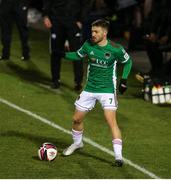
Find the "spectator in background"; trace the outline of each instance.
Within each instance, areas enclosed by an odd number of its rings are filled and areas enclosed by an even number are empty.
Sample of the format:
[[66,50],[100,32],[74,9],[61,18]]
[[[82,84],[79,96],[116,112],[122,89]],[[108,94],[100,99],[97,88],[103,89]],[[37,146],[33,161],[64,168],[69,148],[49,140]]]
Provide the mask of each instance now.
[[[130,21],[129,28],[127,28],[129,33],[125,33],[125,38],[126,39],[128,40],[128,47],[129,51],[139,50],[144,49],[143,38],[142,39],[143,33],[143,29],[142,27],[144,19],[144,11],[143,13],[144,7],[144,2],[141,0],[137,0],[137,4],[133,7],[132,14]],[[127,36],[126,36],[127,34],[129,35]]]
[[135,8],[137,4],[137,1],[135,0],[117,0],[117,15],[119,20],[122,25],[122,27],[121,31],[125,33],[123,34],[128,34],[132,25],[133,20],[134,16]]
[[13,21],[15,21],[18,29],[21,41],[22,51],[22,55],[21,59],[24,60],[29,60],[30,58],[30,51],[28,43],[29,34],[28,30],[27,21],[27,14],[28,10],[29,0],[1,0],[0,7],[0,18],[1,34],[2,50],[2,54],[0,58],[0,60],[9,60],[10,58],[10,49],[12,37],[12,29]]
[[36,8],[38,11],[42,12],[43,4],[43,0],[30,0],[30,6]]
[[162,75],[163,59],[163,53],[164,52],[160,51],[160,47],[170,42],[171,38],[171,1],[169,0],[161,0],[163,1],[157,0],[153,0],[152,4],[152,8],[150,13],[149,14],[148,19],[150,27],[150,28],[145,37],[146,41],[146,48],[147,54],[149,58],[151,64],[151,68],[150,75],[154,76],[155,77],[159,77]]
[[[69,0],[71,1],[65,0],[44,0],[44,23],[46,27],[51,29],[51,47],[50,51],[51,55],[51,65],[52,83],[52,88],[58,89],[60,86],[60,81],[61,59],[61,53],[64,49],[64,45],[66,38],[69,42],[71,52],[72,51],[74,51],[80,47],[81,41],[81,36],[82,24],[86,16],[89,9],[90,4],[90,0]],[[77,62],[73,62],[74,74],[75,78],[74,79],[75,86],[74,88],[78,91],[82,89],[83,73],[83,62],[81,61],[75,61]]]
[[109,0],[90,0],[90,11],[85,20],[83,28],[83,39],[85,40],[91,38],[91,23],[96,20],[102,18],[106,18],[108,16],[113,14],[114,8],[114,2]]
[[144,19],[148,18],[150,11],[151,13],[152,4],[153,0],[144,0],[143,5],[144,9],[143,7],[143,11]]

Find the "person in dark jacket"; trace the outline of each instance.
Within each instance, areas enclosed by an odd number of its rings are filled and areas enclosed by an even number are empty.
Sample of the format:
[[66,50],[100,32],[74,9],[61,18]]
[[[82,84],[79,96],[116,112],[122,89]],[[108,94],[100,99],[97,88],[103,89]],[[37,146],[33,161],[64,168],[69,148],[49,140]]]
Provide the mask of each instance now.
[[153,0],[152,9],[150,14],[149,15],[149,23],[150,25],[149,32],[146,36],[145,38],[146,40],[146,46],[147,54],[149,58],[151,65],[151,70],[150,75],[155,77],[159,77],[162,75],[163,59],[163,53],[160,49],[161,46],[168,44],[171,40],[171,1],[169,0],[161,0],[163,1],[157,0]]
[[[69,42],[69,46],[71,51],[75,51],[76,50],[80,47],[81,43],[81,34],[82,24],[89,10],[89,0],[44,0],[44,9],[43,7],[44,22],[45,26],[51,30],[51,39],[50,37],[51,43],[50,51],[51,59],[51,66],[52,84],[52,88],[56,89],[60,88],[60,80],[61,60],[61,53],[64,49],[64,44],[67,39]],[[83,73],[83,62],[81,61],[77,61],[73,63],[74,75],[75,76],[74,81],[75,85],[74,89],[79,91],[82,87]]]
[[10,56],[10,49],[12,38],[12,26],[14,21],[15,21],[18,29],[21,41],[22,51],[22,55],[21,59],[24,60],[29,60],[30,56],[30,51],[28,43],[29,34],[28,30],[27,21],[27,14],[28,10],[29,0],[1,0],[0,7],[0,20],[1,32],[2,52],[0,59],[1,60],[9,60]]

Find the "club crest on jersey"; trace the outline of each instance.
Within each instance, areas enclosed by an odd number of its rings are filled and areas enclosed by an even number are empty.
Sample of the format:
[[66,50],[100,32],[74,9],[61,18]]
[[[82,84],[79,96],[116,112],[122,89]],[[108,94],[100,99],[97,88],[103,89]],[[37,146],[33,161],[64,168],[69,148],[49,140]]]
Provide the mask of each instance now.
[[107,60],[108,59],[111,57],[111,53],[107,52],[104,54],[104,56]]

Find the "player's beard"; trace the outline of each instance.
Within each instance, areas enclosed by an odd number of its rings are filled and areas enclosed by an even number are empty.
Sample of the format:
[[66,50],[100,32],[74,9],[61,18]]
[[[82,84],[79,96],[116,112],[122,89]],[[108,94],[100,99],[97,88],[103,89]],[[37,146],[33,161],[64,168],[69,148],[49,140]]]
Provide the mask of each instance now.
[[95,38],[97,37],[92,37],[91,39],[93,43],[97,44],[101,42],[102,40],[103,42],[103,37]]

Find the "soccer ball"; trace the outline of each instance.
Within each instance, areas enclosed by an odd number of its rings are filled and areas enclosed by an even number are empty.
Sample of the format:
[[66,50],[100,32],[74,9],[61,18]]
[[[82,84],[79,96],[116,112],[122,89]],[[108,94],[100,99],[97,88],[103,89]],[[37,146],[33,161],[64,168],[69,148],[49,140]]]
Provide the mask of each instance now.
[[47,143],[43,143],[40,147],[38,151],[38,155],[40,159],[40,160],[51,161],[55,159],[57,155],[57,148],[54,144],[46,142]]

